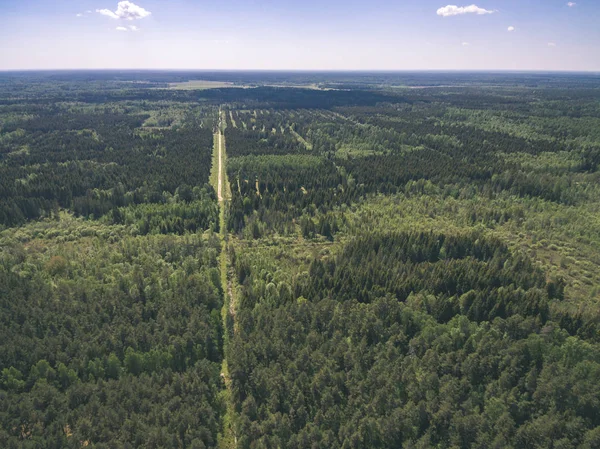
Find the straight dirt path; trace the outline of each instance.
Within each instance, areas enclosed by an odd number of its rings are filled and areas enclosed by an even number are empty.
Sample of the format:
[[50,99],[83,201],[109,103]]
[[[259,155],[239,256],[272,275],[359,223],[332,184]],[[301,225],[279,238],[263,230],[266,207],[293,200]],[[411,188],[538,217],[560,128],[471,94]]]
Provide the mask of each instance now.
[[229,114],[232,126],[235,128],[237,128],[237,124],[233,116],[233,113],[230,109]]
[[224,355],[221,370],[221,376],[225,387],[221,392],[221,397],[226,406],[225,412],[221,419],[221,429],[219,433],[217,445],[218,449],[237,449],[237,437],[234,425],[234,418],[235,414],[231,394],[231,381],[227,359],[227,348],[235,330],[235,306],[234,289],[232,285],[232,271],[228,254],[228,244],[229,238],[226,225],[226,211],[231,194],[227,179],[226,168],[226,154],[224,132],[226,124],[225,113],[219,109],[217,127],[214,137],[213,162],[211,177],[211,182],[217,193],[219,209],[219,235],[221,243],[221,248],[219,264],[220,268],[221,284],[223,288],[223,307],[221,312],[224,334]]
[[218,146],[218,190],[217,194],[219,202],[223,202],[222,190],[223,178],[222,173],[223,175],[223,166],[222,168],[223,163],[222,134],[223,134],[220,128],[220,123],[219,123]]

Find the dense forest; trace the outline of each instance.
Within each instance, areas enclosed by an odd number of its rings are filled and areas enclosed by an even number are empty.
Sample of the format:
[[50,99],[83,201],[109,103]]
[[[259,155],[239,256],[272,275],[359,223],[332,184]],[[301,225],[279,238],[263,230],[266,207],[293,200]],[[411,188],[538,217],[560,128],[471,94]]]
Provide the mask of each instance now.
[[[592,75],[542,74],[109,72],[0,73],[0,446],[8,448],[478,448],[600,448],[600,82]],[[194,80],[231,83],[230,87],[190,88]]]

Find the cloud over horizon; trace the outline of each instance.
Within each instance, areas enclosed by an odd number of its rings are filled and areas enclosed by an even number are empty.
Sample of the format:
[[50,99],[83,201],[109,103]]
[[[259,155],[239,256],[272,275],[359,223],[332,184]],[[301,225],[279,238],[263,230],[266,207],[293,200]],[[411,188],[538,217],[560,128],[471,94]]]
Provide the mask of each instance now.
[[134,25],[130,25],[127,27],[123,26],[119,26],[115,28],[116,31],[123,32],[130,32],[128,31],[136,32],[140,31],[140,28]]
[[449,5],[442,7],[437,10],[437,15],[444,17],[457,16],[455,15],[472,14],[480,15],[491,14],[497,11],[488,10],[481,8],[474,4],[468,6],[460,7],[456,5]]
[[108,16],[113,19],[117,19],[132,20],[141,19],[151,15],[151,12],[127,0],[119,2],[117,6],[117,10],[114,12],[108,9],[97,9],[96,12],[102,15]]

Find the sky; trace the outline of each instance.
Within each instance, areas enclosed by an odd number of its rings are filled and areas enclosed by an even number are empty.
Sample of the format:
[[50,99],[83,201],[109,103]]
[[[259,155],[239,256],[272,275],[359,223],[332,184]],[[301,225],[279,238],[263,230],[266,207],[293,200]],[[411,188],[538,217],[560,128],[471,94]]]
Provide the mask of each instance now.
[[461,2],[454,0],[146,0],[0,0],[0,70],[41,69],[165,69],[344,70],[487,70],[600,71],[600,0],[480,0]]

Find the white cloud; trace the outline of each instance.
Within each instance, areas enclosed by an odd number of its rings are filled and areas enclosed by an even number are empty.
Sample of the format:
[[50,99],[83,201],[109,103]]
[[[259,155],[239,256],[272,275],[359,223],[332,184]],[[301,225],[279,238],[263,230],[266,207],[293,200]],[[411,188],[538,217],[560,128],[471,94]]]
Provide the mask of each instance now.
[[509,32],[511,32],[515,31],[516,28],[513,26],[509,26],[508,29]]
[[103,15],[110,17],[114,19],[123,19],[128,20],[141,19],[151,15],[151,12],[129,1],[125,0],[126,1],[120,1],[117,6],[117,10],[114,12],[108,9],[97,9],[96,12]]
[[549,42],[548,45],[548,47],[556,47],[556,43],[552,42]]
[[118,19],[120,17],[113,12],[107,9],[97,9],[96,12],[100,14],[105,15],[114,19]]
[[490,14],[494,13],[496,11],[488,10],[484,9],[477,6],[473,4],[473,5],[461,7],[454,5],[450,5],[437,9],[437,15],[445,17],[467,14],[475,14],[479,15]]
[[83,17],[83,14],[82,13],[78,13],[77,12],[76,17]]
[[116,27],[115,30],[118,31],[123,32],[127,32],[128,30],[127,28],[120,26],[118,27]]
[[462,42],[461,46],[462,45],[464,47],[470,46],[470,43],[466,42]]
[[137,26],[133,25],[131,25],[130,24],[129,29],[132,31],[136,32],[140,30]]
[[576,6],[578,4],[575,2],[569,2],[568,1],[567,6],[572,7]]

